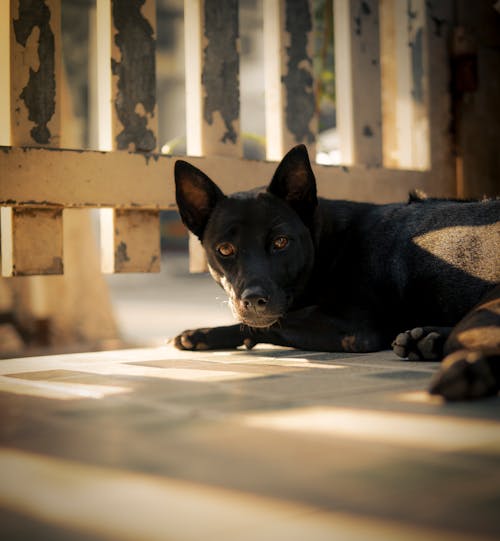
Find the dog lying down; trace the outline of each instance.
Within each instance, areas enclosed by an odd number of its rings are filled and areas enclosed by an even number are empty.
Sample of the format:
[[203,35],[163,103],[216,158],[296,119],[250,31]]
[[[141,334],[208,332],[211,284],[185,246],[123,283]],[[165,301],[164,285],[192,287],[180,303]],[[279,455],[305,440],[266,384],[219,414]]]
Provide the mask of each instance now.
[[227,196],[200,170],[184,161],[177,161],[175,167],[176,199],[183,222],[202,242],[212,276],[227,292],[233,314],[242,324],[185,331],[175,338],[175,346],[187,350],[233,348],[264,343],[321,351],[371,352],[391,347],[398,356],[412,360],[444,360],[430,385],[430,391],[452,401],[495,395],[500,389],[500,199],[478,202],[432,199],[411,195],[408,202],[383,205],[317,198],[315,178],[304,145],[291,149],[278,166],[268,187]]

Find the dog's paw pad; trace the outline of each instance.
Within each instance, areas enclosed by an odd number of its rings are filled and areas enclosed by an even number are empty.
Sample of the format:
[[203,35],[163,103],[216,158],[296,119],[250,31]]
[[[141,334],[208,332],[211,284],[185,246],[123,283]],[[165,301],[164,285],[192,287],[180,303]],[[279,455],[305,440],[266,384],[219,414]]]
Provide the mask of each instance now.
[[431,382],[429,390],[430,394],[440,395],[449,401],[480,398],[495,395],[498,391],[498,382],[496,381],[488,362],[486,358],[482,356],[480,352],[472,352],[464,350],[460,350],[448,356],[443,362],[441,369],[436,374]]
[[417,341],[421,339],[424,334],[424,329],[421,327],[417,327],[408,331],[411,338],[412,339]]
[[442,335],[434,330],[418,327],[399,334],[392,343],[392,347],[395,354],[402,358],[406,358],[411,361],[430,360],[438,360],[441,356],[444,339]]
[[440,352],[441,348],[436,347],[437,342],[441,339],[441,335],[436,332],[430,332],[418,340],[418,348],[421,354],[424,359],[436,359],[440,356]]

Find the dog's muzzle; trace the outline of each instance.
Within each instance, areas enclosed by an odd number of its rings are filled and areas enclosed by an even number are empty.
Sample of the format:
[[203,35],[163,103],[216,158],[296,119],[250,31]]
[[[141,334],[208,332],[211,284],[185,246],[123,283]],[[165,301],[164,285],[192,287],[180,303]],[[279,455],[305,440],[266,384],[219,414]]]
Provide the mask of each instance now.
[[236,304],[235,311],[238,318],[243,323],[249,326],[262,328],[271,326],[282,316],[282,312],[275,307],[271,301],[270,295],[261,286],[247,287],[242,293]]

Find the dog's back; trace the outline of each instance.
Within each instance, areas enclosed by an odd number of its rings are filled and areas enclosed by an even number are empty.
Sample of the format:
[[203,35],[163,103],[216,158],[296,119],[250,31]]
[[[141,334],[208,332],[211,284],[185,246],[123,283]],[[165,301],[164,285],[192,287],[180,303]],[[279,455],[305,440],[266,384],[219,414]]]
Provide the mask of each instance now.
[[[464,202],[432,199],[412,202],[407,204],[371,205],[340,201],[320,201],[322,228],[331,239],[330,250],[335,258],[328,280],[334,290],[326,301],[332,305],[340,302],[343,310],[348,303],[366,303],[368,310],[376,310],[390,322],[393,318],[410,327],[430,317],[436,325],[452,325],[465,313],[496,283],[500,282],[500,261],[498,250],[500,243],[500,201]],[[319,245],[324,252],[329,250],[327,241],[319,235]],[[327,265],[327,254],[319,253],[319,265]],[[324,281],[321,288],[329,286]]]

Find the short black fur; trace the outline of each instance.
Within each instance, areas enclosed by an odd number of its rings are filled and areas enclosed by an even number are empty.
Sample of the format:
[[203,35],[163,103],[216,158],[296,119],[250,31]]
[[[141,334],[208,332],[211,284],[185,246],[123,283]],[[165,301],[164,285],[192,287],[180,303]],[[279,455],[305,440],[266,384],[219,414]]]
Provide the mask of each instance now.
[[228,198],[202,171],[180,160],[175,167],[177,201],[183,221],[203,242],[212,276],[228,293],[233,313],[243,325],[186,331],[175,339],[180,349],[230,348],[262,342],[313,350],[366,352],[387,348],[394,339],[394,351],[404,357],[434,359],[452,353],[446,345],[453,328],[478,305],[487,294],[488,309],[479,313],[491,313],[492,333],[478,333],[472,342],[468,327],[453,337],[454,351],[477,352],[494,384],[483,386],[469,383],[470,375],[463,367],[461,385],[434,385],[433,389],[450,399],[480,396],[497,392],[500,386],[492,360],[500,349],[500,290],[498,284],[500,280],[500,201],[468,201],[429,199],[419,191],[411,192],[408,202],[382,205],[317,198],[314,176],[305,147],[301,144],[291,150],[280,163],[266,191],[256,190]]

